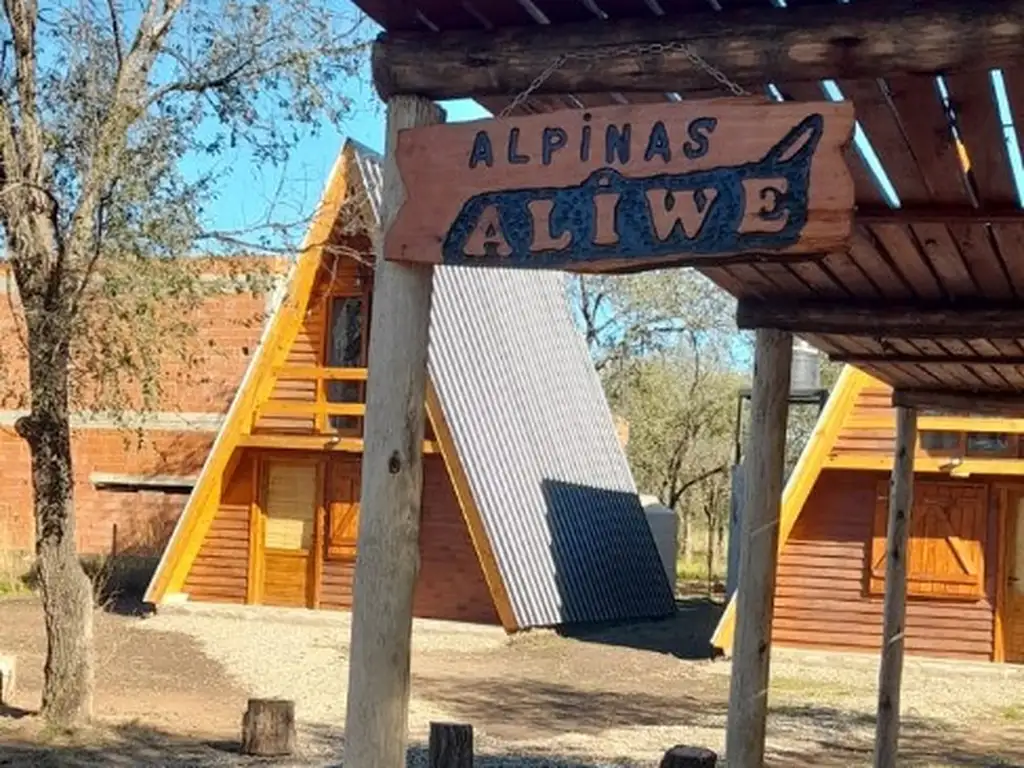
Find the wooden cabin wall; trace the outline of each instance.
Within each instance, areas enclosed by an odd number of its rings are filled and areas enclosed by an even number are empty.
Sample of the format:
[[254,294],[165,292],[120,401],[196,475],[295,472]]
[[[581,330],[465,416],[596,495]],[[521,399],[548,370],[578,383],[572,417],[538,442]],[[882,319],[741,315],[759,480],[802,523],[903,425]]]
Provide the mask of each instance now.
[[[424,456],[423,503],[421,517],[420,551],[421,565],[414,602],[414,614],[418,617],[496,624],[499,620],[458,501],[442,457],[438,455]],[[352,604],[352,582],[354,574],[354,561],[341,559],[327,559],[324,564],[321,594],[321,608],[350,609]]]
[[[881,638],[882,596],[868,594],[868,561],[871,551],[878,482],[886,480],[888,473],[859,471],[824,470],[782,551],[778,570],[773,638],[780,645],[878,652]],[[985,556],[985,594],[981,599],[968,601],[909,597],[907,608],[907,651],[922,655],[991,660],[993,650],[994,595],[996,578],[997,520],[993,495],[990,491]]]
[[[323,302],[311,302],[307,315],[286,358],[286,366],[315,367],[321,364],[322,345],[324,340],[325,308]],[[268,431],[301,434],[311,434],[314,430],[314,417],[311,412],[309,415],[286,415],[260,416],[254,426],[254,431]],[[270,401],[287,402],[304,402],[311,403],[315,402],[316,388],[314,380],[286,380],[277,382],[269,397]]]
[[424,456],[424,484],[420,540],[421,567],[414,602],[414,612],[418,617],[456,620],[497,625],[499,619],[484,574],[443,458],[438,455]]
[[184,590],[192,601],[207,602],[246,603],[249,556],[250,512],[254,482],[255,463],[252,456],[247,454],[243,457],[223,493],[213,521],[186,579]]

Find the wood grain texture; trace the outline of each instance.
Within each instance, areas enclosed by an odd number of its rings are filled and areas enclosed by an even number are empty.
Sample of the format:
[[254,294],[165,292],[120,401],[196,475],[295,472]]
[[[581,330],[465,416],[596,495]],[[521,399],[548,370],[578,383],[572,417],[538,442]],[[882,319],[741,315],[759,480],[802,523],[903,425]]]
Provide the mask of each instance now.
[[744,470],[746,477],[740,548],[736,617],[726,743],[730,766],[758,768],[763,764],[764,754],[772,622],[779,534],[780,503],[783,486],[783,466],[793,338],[787,332],[759,329],[756,334],[750,434]]
[[431,722],[429,731],[428,754],[428,768],[473,768],[473,729],[471,725]]
[[[1024,6],[1019,2],[988,3],[969,12],[955,0],[921,3],[902,0],[880,4],[804,4],[783,9],[762,5],[713,12],[710,8],[662,17],[542,26],[523,26],[480,32],[395,31],[380,38],[373,48],[373,76],[378,91],[384,96],[411,92],[437,99],[489,96],[507,97],[528,88],[534,78],[560,56],[579,49],[684,41],[697,53],[741,84],[760,87],[764,82],[813,81],[834,77],[865,78],[887,77],[902,72],[930,74],[963,69],[982,70],[1018,63],[1024,35]],[[683,92],[710,88],[714,82],[679,51],[672,49],[595,61],[588,57],[570,58],[536,90],[536,95],[623,92]]]
[[[630,105],[409,129],[399,136],[398,164],[408,195],[393,224],[385,228],[386,258],[414,262],[604,271],[711,262],[754,255],[785,258],[843,250],[849,244],[855,188],[843,155],[852,138],[853,112],[849,103],[739,103],[721,99],[635,106]],[[438,179],[444,179],[445,194],[438,194]]]
[[907,590],[907,557],[914,491],[914,462],[917,428],[917,413],[915,409],[900,406],[897,410],[897,427],[894,464],[890,485],[886,551],[885,586],[881,661],[879,671],[878,701],[874,756],[875,768],[894,768],[897,763],[900,720],[900,700],[904,651]]
[[[413,600],[419,562],[419,525],[422,488],[422,458],[426,394],[428,331],[433,275],[430,266],[402,264],[387,260],[378,254],[370,347],[358,544],[351,637],[346,728],[346,763],[354,768],[403,768],[406,752]],[[444,121],[444,113],[428,99],[398,96],[388,102],[388,130],[381,218],[386,231],[406,196],[396,161],[397,139],[401,129]]]

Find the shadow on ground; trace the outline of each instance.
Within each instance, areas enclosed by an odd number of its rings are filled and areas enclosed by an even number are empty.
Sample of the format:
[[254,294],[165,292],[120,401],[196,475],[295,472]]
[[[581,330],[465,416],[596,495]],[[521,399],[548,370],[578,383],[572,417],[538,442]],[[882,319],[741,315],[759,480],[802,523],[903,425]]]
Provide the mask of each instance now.
[[[68,735],[47,734],[37,723],[0,718],[0,766],[7,768],[127,768],[131,766],[165,766],[169,768],[266,765],[266,760],[239,755],[237,742],[217,741],[171,733],[134,722]],[[772,745],[765,765],[781,768],[812,765],[832,768],[871,764],[871,743],[864,736],[873,719],[868,715],[825,707],[783,707],[774,709],[769,731]],[[900,766],[1024,766],[1024,739],[1002,734],[990,743],[979,742],[975,735],[952,732],[946,724],[917,718],[906,718],[901,729]],[[302,726],[302,752],[291,758],[274,761],[275,766],[342,766],[343,739],[339,728],[324,725]],[[620,757],[598,762],[569,755],[526,754],[509,755],[477,754],[474,764],[478,768],[594,768],[645,765]],[[667,727],[680,716],[655,708],[645,713],[645,707],[660,704],[656,701],[625,701],[626,709],[619,717],[602,721],[606,727],[634,716],[643,716],[636,726],[655,721]],[[409,749],[407,766],[415,768],[427,765],[425,745],[415,744]],[[583,702],[590,714],[604,706],[573,697],[562,700],[554,711],[557,717],[561,707]],[[778,747],[791,732],[803,734],[800,748]],[[822,736],[807,739],[808,726]],[[559,727],[572,727],[571,722],[563,716]],[[506,713],[509,718],[522,716],[521,712]]]
[[[216,766],[243,766],[268,765],[268,759],[240,755],[237,742],[212,741],[170,733],[135,723],[126,724],[69,735],[38,734],[7,737],[0,719],[0,767],[9,768],[126,768],[130,766],[159,766],[169,768],[212,768]],[[324,726],[302,728],[303,750],[292,757],[269,761],[279,768],[291,766],[342,766],[343,739],[339,729]],[[570,757],[521,755],[509,756],[478,754],[474,761],[475,768],[599,768],[599,764],[577,761]],[[417,768],[428,765],[426,745],[414,744],[408,750],[407,766]]]
[[675,613],[667,618],[640,622],[577,625],[564,627],[557,630],[561,636],[585,642],[616,646],[671,655],[681,659],[690,660],[710,659],[714,656],[710,639],[724,609],[724,603],[702,596],[677,599]]

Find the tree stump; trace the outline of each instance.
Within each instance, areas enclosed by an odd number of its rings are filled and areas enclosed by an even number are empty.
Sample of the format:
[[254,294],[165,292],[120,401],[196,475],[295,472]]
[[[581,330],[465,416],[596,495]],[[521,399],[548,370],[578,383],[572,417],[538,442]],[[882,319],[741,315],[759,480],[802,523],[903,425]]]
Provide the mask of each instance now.
[[15,689],[15,670],[16,664],[14,656],[0,656],[0,706],[12,706],[12,701]]
[[439,723],[431,722],[430,727],[428,768],[473,768],[473,730],[471,725]]
[[241,752],[248,755],[267,756],[283,756],[292,754],[295,743],[295,706],[293,701],[280,699],[248,699],[248,708],[243,718],[241,742]]
[[678,745],[666,752],[660,764],[660,768],[715,768],[717,761],[717,755],[714,751],[704,748]]

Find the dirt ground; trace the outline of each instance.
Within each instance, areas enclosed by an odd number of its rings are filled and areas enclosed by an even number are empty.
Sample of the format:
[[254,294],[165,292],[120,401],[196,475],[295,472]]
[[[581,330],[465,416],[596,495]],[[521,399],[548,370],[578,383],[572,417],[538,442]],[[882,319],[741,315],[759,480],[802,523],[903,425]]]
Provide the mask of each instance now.
[[[0,712],[0,766],[233,766],[250,764],[236,752],[241,714],[248,696],[282,696],[296,700],[300,755],[278,765],[340,765],[345,702],[348,615],[269,609],[180,609],[148,618],[112,613],[98,613],[97,728],[75,735],[46,733],[33,714],[39,706],[43,645],[42,617],[34,599],[0,601],[0,652],[18,655],[18,689],[13,708]],[[675,743],[697,744],[722,752],[729,670],[729,662],[709,660],[707,640],[720,608],[706,601],[684,602],[677,617],[666,621],[590,630],[570,636],[544,631],[509,638],[497,629],[418,621],[414,633],[413,691],[410,707],[410,765],[426,765],[423,745],[431,719],[473,723],[479,767],[578,768],[656,765],[664,750]],[[1024,766],[1024,668],[911,659],[905,672],[901,764],[919,766]],[[775,650],[768,731],[769,766],[847,766],[870,765],[877,661],[873,656]]]

